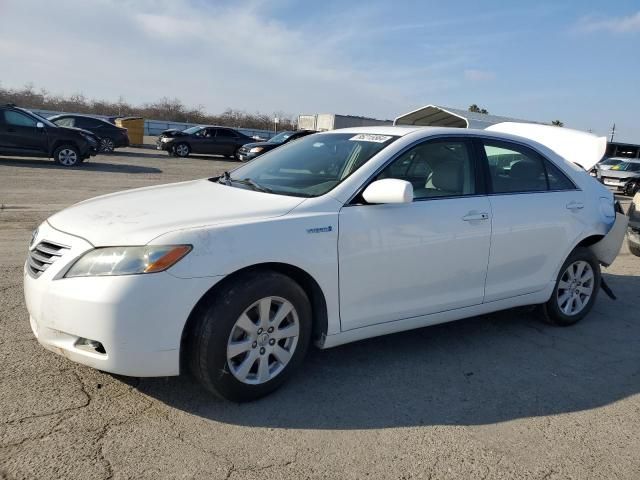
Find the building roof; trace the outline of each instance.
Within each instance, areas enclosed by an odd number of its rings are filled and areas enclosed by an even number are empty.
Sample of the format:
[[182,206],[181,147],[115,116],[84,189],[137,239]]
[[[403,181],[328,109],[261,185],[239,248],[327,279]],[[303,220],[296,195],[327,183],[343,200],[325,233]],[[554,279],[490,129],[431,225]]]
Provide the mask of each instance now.
[[398,117],[394,121],[394,125],[409,125],[432,126],[467,128],[484,129],[492,125],[505,122],[528,123],[540,123],[527,120],[516,119],[514,118],[480,113],[454,108],[435,105],[428,105],[418,109],[404,114]]

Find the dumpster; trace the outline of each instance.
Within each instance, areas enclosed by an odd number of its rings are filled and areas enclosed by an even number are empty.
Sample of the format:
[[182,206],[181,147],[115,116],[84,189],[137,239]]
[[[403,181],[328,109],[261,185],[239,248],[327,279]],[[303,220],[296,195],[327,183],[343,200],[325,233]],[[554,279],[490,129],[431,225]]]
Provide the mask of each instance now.
[[144,142],[144,119],[141,117],[126,117],[122,118],[119,118],[115,120],[117,126],[122,128],[126,128],[128,132],[129,139],[131,144],[138,145],[142,145]]

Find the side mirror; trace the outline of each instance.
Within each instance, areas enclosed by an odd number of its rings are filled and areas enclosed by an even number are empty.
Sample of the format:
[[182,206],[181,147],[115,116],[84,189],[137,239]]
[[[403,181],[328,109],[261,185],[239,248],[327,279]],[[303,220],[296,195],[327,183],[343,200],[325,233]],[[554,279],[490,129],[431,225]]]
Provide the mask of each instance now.
[[37,122],[36,124],[36,128],[41,129],[43,129],[44,128],[44,124],[41,122]]
[[414,196],[412,184],[402,179],[386,179],[378,180],[370,184],[364,191],[362,195],[365,200],[369,203],[378,204],[393,204],[412,203]]

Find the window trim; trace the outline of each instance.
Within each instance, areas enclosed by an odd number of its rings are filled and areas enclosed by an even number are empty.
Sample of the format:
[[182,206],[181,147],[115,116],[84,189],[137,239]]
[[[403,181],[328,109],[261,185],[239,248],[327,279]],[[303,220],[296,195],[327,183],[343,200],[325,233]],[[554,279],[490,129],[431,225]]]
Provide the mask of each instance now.
[[[512,140],[486,136],[478,136],[475,139],[480,160],[483,165],[483,170],[486,181],[487,195],[491,196],[506,195],[514,195],[533,194],[576,191],[581,191],[574,181],[558,165],[536,149],[525,143]],[[545,175],[547,190],[524,191],[504,192],[495,192],[493,189],[493,184],[490,172],[489,164],[485,149],[485,141],[500,143],[509,144],[529,150],[540,157]],[[551,189],[550,186],[546,162],[550,163],[561,172],[573,187],[568,189]]]
[[486,181],[484,173],[474,140],[473,136],[463,135],[440,134],[424,138],[418,139],[402,149],[376,169],[348,200],[344,203],[343,207],[356,206],[371,206],[378,205],[357,201],[361,196],[364,191],[384,169],[403,155],[410,150],[422,144],[426,143],[444,141],[458,141],[467,144],[469,155],[473,165],[475,186],[476,193],[467,195],[454,195],[433,197],[415,198],[412,203],[440,200],[463,198],[470,198],[487,196]]

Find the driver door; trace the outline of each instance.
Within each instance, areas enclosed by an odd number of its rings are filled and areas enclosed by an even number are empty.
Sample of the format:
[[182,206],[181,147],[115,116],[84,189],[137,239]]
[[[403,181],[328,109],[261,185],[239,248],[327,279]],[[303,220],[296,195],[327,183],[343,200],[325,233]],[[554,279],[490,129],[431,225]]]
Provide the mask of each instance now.
[[339,220],[339,270],[341,327],[345,330],[481,304],[483,300],[491,236],[490,204],[478,179],[476,161],[471,143],[467,139],[452,138],[426,141],[403,153],[374,179],[397,178],[411,182],[414,189],[414,202],[407,204],[369,204],[358,198],[341,210]]

